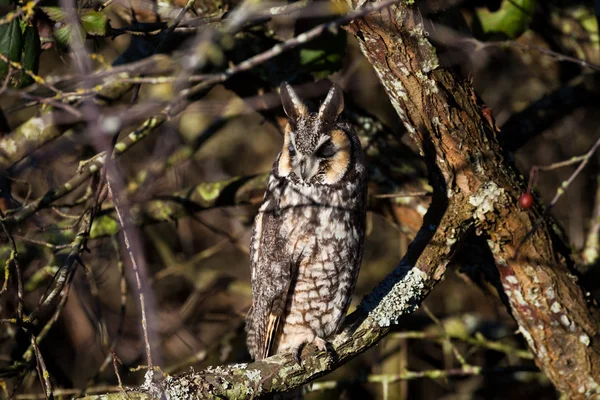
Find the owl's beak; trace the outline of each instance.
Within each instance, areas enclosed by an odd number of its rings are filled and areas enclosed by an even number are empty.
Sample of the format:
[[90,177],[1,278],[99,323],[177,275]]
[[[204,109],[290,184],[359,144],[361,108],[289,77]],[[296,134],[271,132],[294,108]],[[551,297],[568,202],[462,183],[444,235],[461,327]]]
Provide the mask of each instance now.
[[296,165],[294,169],[295,174],[304,182],[308,182],[311,178],[317,174],[319,166],[317,161],[310,157],[302,157]]

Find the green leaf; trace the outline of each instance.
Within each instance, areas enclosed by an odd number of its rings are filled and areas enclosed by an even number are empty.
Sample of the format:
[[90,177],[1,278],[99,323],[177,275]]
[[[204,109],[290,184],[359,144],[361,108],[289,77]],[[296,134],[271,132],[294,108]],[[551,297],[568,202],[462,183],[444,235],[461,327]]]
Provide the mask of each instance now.
[[85,39],[85,33],[81,26],[69,24],[55,30],[54,35],[58,43],[64,46],[70,45],[75,46],[81,45]]
[[54,31],[54,35],[59,44],[63,46],[67,46],[68,45],[71,33],[71,25],[66,25],[64,26],[59,28]]
[[[34,73],[37,74],[39,69],[39,62],[41,51],[41,45],[40,38],[37,26],[34,24],[26,28],[24,36],[24,46],[23,65],[25,69]],[[33,78],[23,72],[21,75],[20,87],[25,87],[34,83]]]
[[306,48],[300,50],[300,56],[301,62],[304,66],[305,65],[309,64],[318,60],[326,55],[325,51],[321,49],[312,49]]
[[485,34],[502,34],[511,39],[515,39],[527,30],[532,18],[536,3],[536,0],[503,0],[499,9],[492,13],[488,9],[482,8],[477,9],[477,14],[482,30]]
[[91,10],[86,12],[81,15],[81,22],[85,31],[90,35],[95,36],[99,35],[102,36],[106,35],[107,30],[108,20],[107,16],[102,13],[102,12]]
[[[22,50],[22,34],[20,26],[19,19],[14,19],[8,24],[0,25],[0,53],[12,61],[19,62]],[[8,72],[9,68],[8,64],[0,59],[0,78],[5,77]]]
[[52,21],[57,22],[63,22],[66,20],[67,16],[67,12],[65,11],[60,7],[41,7],[42,10]]

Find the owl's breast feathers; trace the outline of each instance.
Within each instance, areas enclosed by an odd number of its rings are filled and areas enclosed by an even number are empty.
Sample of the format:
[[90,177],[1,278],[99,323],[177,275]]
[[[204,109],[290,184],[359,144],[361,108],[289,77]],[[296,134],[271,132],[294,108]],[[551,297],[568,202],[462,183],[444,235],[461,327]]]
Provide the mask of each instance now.
[[247,318],[248,346],[254,359],[260,359],[276,353],[297,349],[303,344],[319,338],[325,338],[336,332],[347,311],[362,259],[365,224],[366,183],[363,170],[358,169],[353,178],[337,186],[316,186],[296,184],[278,176],[275,169],[270,178],[264,201],[255,220],[251,248],[251,261],[253,304]]

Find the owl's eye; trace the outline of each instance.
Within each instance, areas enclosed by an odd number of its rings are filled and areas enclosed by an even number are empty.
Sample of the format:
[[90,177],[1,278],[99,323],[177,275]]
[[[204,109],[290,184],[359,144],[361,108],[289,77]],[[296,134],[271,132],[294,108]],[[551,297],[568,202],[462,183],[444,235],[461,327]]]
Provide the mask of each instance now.
[[296,151],[292,143],[291,142],[288,146],[288,152],[290,156],[294,156],[296,152]]
[[316,156],[320,158],[329,158],[336,154],[336,149],[332,142],[328,141],[319,147],[319,148],[316,153]]

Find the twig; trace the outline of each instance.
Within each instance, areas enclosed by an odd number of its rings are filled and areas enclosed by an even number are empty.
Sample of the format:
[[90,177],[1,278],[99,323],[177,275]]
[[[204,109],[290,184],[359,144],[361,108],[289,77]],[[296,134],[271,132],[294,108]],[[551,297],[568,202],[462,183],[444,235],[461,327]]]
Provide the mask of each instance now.
[[[600,146],[600,136],[587,153],[581,156],[574,157],[568,160],[545,166],[533,166],[531,167],[527,192],[531,192],[531,187],[534,185],[537,178],[537,171],[539,170],[546,171],[575,164],[580,163],[567,180],[562,182],[555,195],[545,209],[545,213],[548,214],[552,208],[566,191],[570,185],[587,164],[592,156]],[[520,249],[536,231],[544,220],[544,215],[540,215],[536,220],[531,229],[521,240],[514,252],[513,260],[516,260]]]
[[600,66],[576,57],[574,57],[545,48],[540,46],[523,44],[515,41],[498,41],[496,42],[488,42],[484,43],[480,42],[486,46],[489,45],[495,45],[501,47],[514,47],[524,51],[533,50],[538,52],[543,55],[551,57],[559,61],[567,61],[596,71],[600,71]]
[[[18,259],[18,252],[15,240],[6,224],[2,220],[4,216],[1,210],[0,212],[0,224],[3,230],[9,241],[12,248],[11,254],[8,261],[6,265],[7,271],[9,266],[8,263],[11,262],[15,269],[16,276],[17,282],[17,297],[18,301],[17,308],[17,320],[20,325],[23,320],[24,294],[23,287],[23,279],[21,270]],[[5,275],[5,281],[4,285],[6,285],[8,280],[8,272],[6,272]]]
[[102,11],[105,8],[109,6],[113,3],[114,0],[108,0],[102,4],[99,8],[98,11]]
[[25,14],[25,18],[28,19],[34,14],[34,9],[41,0],[35,0],[28,2],[22,6],[17,9],[16,11],[10,12],[0,19],[0,25],[8,23],[22,15]]
[[[111,386],[108,385],[104,386],[97,386],[92,388],[82,389],[75,388],[69,389],[64,389],[58,388],[54,390],[55,396],[69,396],[69,397],[82,395],[83,394],[105,393],[112,392],[117,392],[121,389],[117,386]],[[41,393],[38,394],[34,393],[29,394],[18,394],[13,397],[17,400],[34,400],[41,399],[45,398],[45,394]]]
[[567,180],[562,182],[555,195],[548,205],[548,210],[555,205],[559,198],[562,196],[573,181],[588,163],[591,157],[596,151],[600,145],[600,137],[594,144],[586,154],[580,156],[572,157],[571,159],[559,162],[544,166],[536,165],[532,166],[530,170],[529,180],[527,190],[529,193],[534,185],[537,183],[538,171],[548,171],[572,165],[580,162],[580,164]]
[[[600,137],[597,140],[587,153],[583,157],[581,160],[577,160],[570,162],[573,163],[581,161],[579,165],[570,177],[565,181],[561,185],[554,197],[549,204],[547,208],[553,207],[561,196],[563,195],[570,185],[587,164],[600,145]],[[575,157],[576,160],[579,157]]]
[[112,356],[113,364],[114,371],[118,381],[118,386],[121,391],[124,391],[122,381],[119,372],[118,368],[118,364],[122,364],[121,361],[115,353],[111,348],[110,355]]
[[42,383],[42,385],[45,389],[46,398],[50,400],[54,399],[51,381],[50,380],[50,375],[47,369],[42,355],[36,342],[35,336],[32,333],[31,338],[31,343],[33,347],[36,356],[37,364],[38,374]]
[[[58,319],[66,303],[67,298],[67,294],[69,290],[69,286],[65,286],[62,291],[61,299],[52,316],[48,322],[44,326],[40,332],[36,335],[35,340],[36,345],[40,343],[46,336],[52,327]],[[31,362],[35,354],[35,349],[33,343],[32,343],[25,352],[22,357],[23,361],[20,366],[18,363],[14,366],[21,367],[27,367]]]
[[584,261],[587,265],[591,265],[597,262],[600,255],[600,176],[596,178],[597,184],[594,211],[591,220],[591,225],[587,236],[583,253],[583,257]]
[[469,366],[465,359],[453,343],[451,339],[443,325],[437,317],[432,313],[427,305],[423,304],[422,308],[428,316],[439,328],[444,336],[445,342],[450,347],[454,354],[456,358],[459,362],[463,368],[468,367]]
[[[495,341],[489,340],[479,333],[476,333],[474,338],[469,336],[454,333],[446,332],[447,336],[453,339],[459,340],[475,346],[507,354],[514,355],[520,358],[531,360],[535,357],[528,351],[515,348],[509,345]],[[444,335],[438,335],[421,331],[407,331],[389,334],[391,338],[400,339],[419,339],[442,340]]]
[[175,29],[181,22],[189,10],[193,8],[196,0],[188,0],[186,4],[175,19],[171,25],[169,25],[167,29],[163,32],[163,36],[161,40],[156,47],[154,53],[160,53],[163,49],[164,46],[168,39],[168,38]]
[[114,176],[109,172],[107,175],[107,183],[109,192],[115,206],[115,210],[117,214],[122,229],[125,246],[129,256],[132,267],[134,272],[139,293],[139,299],[141,312],[142,324],[148,367],[148,373],[153,375],[154,367],[149,336],[148,323],[146,308],[145,293],[146,289],[142,282],[140,271],[140,265],[132,247],[130,235],[131,225],[129,214],[129,210],[124,208],[117,193],[115,193],[114,186]]
[[[452,42],[456,45],[462,43],[471,43],[474,47],[474,52],[477,52],[487,48],[502,48],[513,47],[523,51],[536,51],[543,55],[556,59],[558,61],[567,61],[596,71],[600,71],[600,66],[586,61],[579,58],[566,55],[543,47],[532,45],[522,44],[512,40],[502,41],[495,41],[483,42],[471,37],[460,37],[461,35],[456,32],[451,32],[448,40]],[[445,28],[442,32],[446,33],[451,30],[449,28]]]
[[[478,375],[488,375],[492,376],[500,374],[510,374],[520,372],[530,372],[537,373],[541,372],[536,367],[522,366],[515,367],[489,368],[472,367],[449,369],[414,371],[406,370],[398,374],[376,374],[368,375],[365,381],[371,383],[395,383],[401,381],[429,378],[427,379],[440,379]],[[319,381],[312,384],[311,391],[320,391],[333,389],[351,384],[351,382],[339,381]]]
[[53,92],[58,95],[62,94],[62,92],[54,86],[46,81],[45,79],[38,75],[27,69],[21,64],[19,62],[13,61],[1,53],[0,54],[0,60],[8,64],[13,68],[18,70],[24,73],[30,77],[38,84],[47,88]]
[[40,312],[49,306],[59,294],[63,297],[66,297],[70,287],[67,283],[71,281],[76,265],[81,262],[80,256],[85,246],[86,242],[88,236],[86,232],[88,231],[90,223],[90,218],[86,217],[82,223],[82,227],[71,244],[71,249],[63,265],[57,274],[55,286],[53,290],[44,298],[40,298],[40,303],[37,308],[30,313],[27,317],[27,321],[31,322],[35,320]]
[[112,235],[112,242],[117,261],[117,266],[120,277],[120,298],[119,321],[116,333],[108,349],[107,355],[104,361],[94,376],[88,381],[87,386],[94,384],[108,365],[115,359],[116,355],[114,351],[122,336],[124,326],[126,313],[127,289],[127,283],[125,275],[125,270],[123,262],[120,256],[120,248],[118,239],[116,235]]
[[54,250],[60,250],[69,247],[69,245],[68,244],[60,245],[53,244],[45,241],[33,239],[18,235],[13,235],[16,239],[34,244],[36,244],[40,246]]

